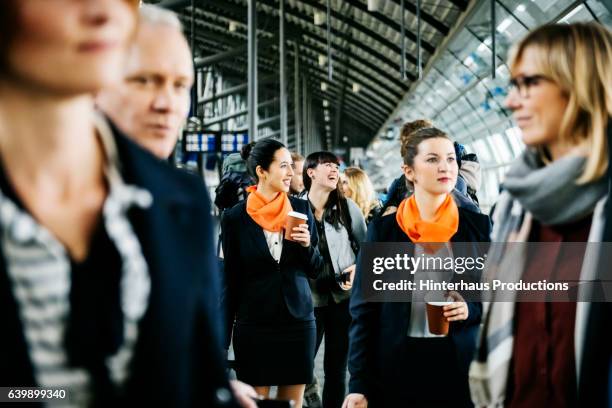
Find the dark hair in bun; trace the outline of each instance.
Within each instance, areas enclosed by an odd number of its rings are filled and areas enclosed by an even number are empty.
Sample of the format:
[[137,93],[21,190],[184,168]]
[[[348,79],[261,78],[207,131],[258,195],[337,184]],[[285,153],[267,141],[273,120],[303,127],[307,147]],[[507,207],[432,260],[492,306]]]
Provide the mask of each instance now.
[[285,147],[282,143],[274,139],[266,139],[259,141],[250,143],[242,148],[241,156],[246,162],[248,172],[254,177],[256,181],[259,181],[256,173],[256,169],[259,165],[263,170],[268,170],[272,162],[273,162],[276,151]]
[[242,159],[246,161],[247,161],[252,149],[255,144],[255,142],[251,142],[243,146],[240,153]]

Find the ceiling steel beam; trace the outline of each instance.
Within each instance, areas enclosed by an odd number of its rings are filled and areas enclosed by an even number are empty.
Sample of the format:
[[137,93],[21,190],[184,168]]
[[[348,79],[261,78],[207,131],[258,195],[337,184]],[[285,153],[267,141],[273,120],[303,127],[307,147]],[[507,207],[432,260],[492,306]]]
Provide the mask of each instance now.
[[[236,118],[242,116],[248,115],[250,109],[246,108],[236,111],[230,112],[220,116],[205,119],[205,120],[202,126],[204,127],[208,127],[216,124],[225,122],[231,119]],[[276,104],[279,100],[278,97],[270,100],[259,103],[257,107],[258,109],[264,107]]]
[[[401,29],[400,24],[383,13],[379,12],[371,12],[367,10],[367,5],[358,0],[344,0],[357,9],[368,14],[372,18],[376,19],[400,34]],[[448,34],[448,27],[446,27],[438,20],[432,17],[436,22],[436,24],[442,24],[442,26],[438,26],[433,24],[430,26],[444,35]],[[406,35],[412,42],[417,43],[417,36],[412,31],[407,31]],[[427,51],[433,54],[435,51],[435,46],[428,42],[426,42],[424,47]],[[443,31],[445,27],[446,31]]]
[[[351,94],[347,94],[347,98],[344,103],[354,108],[365,116],[370,118],[374,122],[382,124],[388,115],[372,108],[372,106],[364,103],[363,101],[356,98]],[[316,93],[324,99],[328,100],[330,104],[338,105],[339,102],[337,98],[339,91],[336,87],[328,88],[327,91],[321,91],[313,87],[313,93]],[[322,106],[321,110],[325,109]]]
[[[239,85],[233,86],[222,91],[218,93],[213,97],[206,98],[198,102],[198,104],[202,105],[210,103],[220,99],[240,93],[244,93],[244,92],[248,87],[248,82]],[[267,83],[275,82],[277,75],[272,75],[268,76],[259,78],[259,85]]]
[[[374,64],[363,57],[354,53],[353,53],[351,58],[366,67],[376,72],[381,78],[385,78],[398,87],[404,92],[408,89],[408,85],[404,82],[394,76],[395,66],[390,67],[391,72],[381,69],[378,65]],[[291,29],[286,30],[294,36],[292,37],[299,37],[306,36],[316,43],[323,51],[315,49],[313,45],[300,41],[300,45],[311,48],[314,51],[319,53],[324,52],[326,45],[325,39],[319,35],[303,29],[297,24],[287,21],[286,24]],[[226,9],[234,10],[239,8],[237,6],[229,4],[225,4],[218,7],[226,13],[232,13]],[[225,14],[224,18],[236,18],[236,14],[232,15]],[[415,80],[416,76],[409,74],[409,80]],[[207,5],[212,3],[215,7],[215,0],[206,3]],[[268,30],[273,35],[277,34],[274,31]],[[341,53],[342,53],[342,50],[336,50]],[[363,75],[367,77],[370,75]]]
[[[442,22],[430,14],[425,12],[421,10],[421,15],[422,19],[445,36],[450,32],[450,28]],[[417,13],[417,8],[414,2],[405,2],[405,7],[407,11],[411,12],[415,17]],[[400,4],[400,0],[392,0],[395,4],[399,6]]]
[[[350,59],[378,73],[381,78],[386,78],[386,81],[391,82],[400,89],[399,91],[391,87],[388,83],[381,80],[378,77],[366,72],[359,66],[352,63],[351,70],[381,87],[389,91],[390,93],[398,98],[405,93],[408,88],[406,84],[390,76],[389,74],[370,62],[356,55],[352,54]],[[322,45],[315,38],[314,40],[321,48],[307,42],[301,41],[300,46],[309,50],[317,55],[325,52]],[[338,48],[337,53],[344,55],[346,51]],[[276,39],[270,39],[271,44]],[[334,63],[340,64],[338,61],[334,60]],[[357,78],[358,81],[363,81],[363,79]],[[197,32],[202,33],[201,29]],[[207,26],[212,25],[209,22]],[[240,56],[240,53],[235,54]],[[215,28],[219,28],[217,25]],[[223,41],[221,38],[219,41]],[[262,41],[268,41],[267,39]]]
[[469,0],[450,0],[451,4],[452,3],[462,12],[466,10],[469,2]]
[[[209,56],[200,58],[195,58],[195,67],[200,68],[228,58],[241,55],[246,54],[249,44],[245,43],[238,46],[219,53],[214,55]],[[273,39],[263,39],[258,42],[263,46],[266,46],[273,43],[277,39],[271,38]],[[200,31],[196,29],[196,33]]]
[[[384,122],[384,120],[388,115],[377,110],[373,109],[371,105],[364,104],[364,102],[355,98],[354,99],[354,95],[347,95],[347,98],[345,102],[352,106],[357,110],[362,113],[366,116],[370,117],[370,115],[374,122]],[[331,103],[337,104],[338,100],[333,98],[337,98],[339,90],[334,87],[324,91],[317,90],[315,91],[321,95]],[[316,90],[313,88],[313,92]]]
[[[388,47],[392,48],[396,45],[386,39],[381,35],[373,31],[364,25],[347,18],[345,14],[332,10],[331,13],[332,17],[341,21],[346,21],[353,28],[388,46]],[[357,9],[366,13],[379,20],[399,33],[399,26],[395,21],[378,12],[376,17],[367,10],[367,5],[356,0],[343,0]],[[325,6],[313,0],[300,0],[301,3],[308,5],[320,11],[325,11]],[[429,43],[424,44],[428,52],[432,53],[435,51],[435,47]],[[410,32],[406,35],[414,42],[416,42],[416,36]],[[440,22],[434,19],[438,23]]]
[[[385,116],[389,114],[394,108],[392,101],[391,103],[387,101],[384,102],[380,99],[376,97],[372,99],[373,95],[368,92],[366,97],[364,90],[367,88],[363,88],[360,92],[356,93],[350,92],[355,98],[363,100],[364,103],[371,106]],[[331,83],[327,82],[327,78],[324,72],[321,72],[321,70],[313,67],[307,67],[309,73],[320,82],[326,82],[328,89],[331,85],[331,87],[340,88],[340,84],[336,82]]]
[[[394,45],[395,50],[398,55],[398,61],[394,61],[385,56],[373,48],[353,39],[346,35],[332,28],[331,32],[335,37],[349,42],[354,47],[361,50],[365,53],[370,55],[379,62],[387,64],[391,72],[386,72],[388,77],[394,75],[399,77],[399,73],[397,69],[399,62],[399,48]],[[231,10],[235,13],[242,13],[238,16],[244,15],[244,10],[240,7],[217,0],[207,0],[204,4],[213,6],[221,10],[227,9]],[[301,26],[287,20],[287,25],[292,27],[287,32],[303,31],[303,34],[308,36],[325,45],[326,43],[324,36],[303,30]],[[299,12],[291,8],[287,8],[285,12],[286,14],[304,22],[312,27],[312,19]],[[260,3],[267,5],[266,14],[273,14],[276,8],[275,4],[273,0],[260,0]],[[416,63],[416,59],[409,55],[407,57],[413,64]],[[411,76],[410,79],[413,80],[417,77]],[[231,18],[236,18],[235,15]]]
[[[358,54],[352,53],[351,58],[366,67],[376,72],[381,78],[385,78],[390,82],[399,87],[403,93],[408,89],[408,85],[399,79],[399,75],[396,77],[394,76],[395,66],[393,62],[389,60],[389,71],[385,71],[378,66]],[[314,52],[324,53],[326,45],[325,39],[319,35],[306,30],[294,23],[286,21],[288,27],[287,34],[292,34],[293,37],[300,37],[303,35],[315,42],[321,49],[315,49],[313,45],[300,41],[301,45],[311,48]],[[235,19],[238,13],[244,14],[244,9],[230,3],[218,5],[216,0],[206,1],[206,5],[211,5],[220,9],[225,13],[222,17],[230,19]],[[417,77],[409,73],[408,78],[412,81]],[[218,30],[225,32],[224,28],[213,26]],[[276,35],[275,31],[267,30],[271,35]],[[412,58],[412,62],[416,64],[416,59]],[[226,14],[232,12],[236,14],[230,15]],[[370,75],[364,73],[364,76],[369,77]],[[367,53],[370,51],[364,49],[363,51]],[[211,24],[210,21],[204,24]],[[342,50],[335,50],[342,53]]]
[[[385,62],[392,67],[396,69],[399,64],[399,55],[401,51],[398,45],[388,40],[382,36],[372,31],[366,27],[353,22],[349,21],[350,26],[363,33],[380,43],[389,49],[395,54],[398,54],[398,62],[392,60],[375,50],[375,47],[369,46],[336,29],[331,26],[331,32],[335,38],[338,38],[347,41],[353,46],[363,49],[367,47],[366,51],[373,55],[378,59]],[[314,27],[312,22],[312,18],[292,9],[288,9],[286,13],[291,15],[296,18],[306,22],[309,25]],[[265,12],[271,13],[270,9],[274,3],[274,0],[260,0],[261,3],[266,5],[269,7],[261,9]],[[415,63],[416,59],[409,55],[408,58],[412,63]],[[339,18],[338,16],[339,21],[344,21]]]
[[[400,91],[398,91],[372,74],[366,72],[355,64],[355,56],[351,54],[351,65],[350,70],[354,71],[371,82],[387,90],[391,94],[399,98],[405,93],[408,88],[402,83],[398,81],[400,87]],[[312,45],[305,42],[301,42],[300,47],[307,49],[307,50],[316,54],[320,54],[321,50]],[[373,70],[377,73],[386,77],[389,75],[374,65],[370,66],[370,63],[366,61],[367,67]],[[347,51],[340,51],[340,54],[344,55]]]
[[190,5],[190,0],[163,0],[156,4],[157,6],[166,8],[172,10],[176,11],[181,9],[189,5]]
[[[371,85],[374,80],[364,72],[363,74],[364,78],[357,77],[349,73],[349,77],[350,81],[359,83],[362,87],[362,89],[370,93],[383,104],[387,104],[391,100],[399,100],[401,93],[394,91],[387,86],[379,82],[375,84],[385,89],[385,93],[381,93],[381,90]],[[322,71],[324,68],[319,67],[317,62],[309,58],[303,54],[300,54],[300,58],[310,67],[317,70]],[[267,62],[272,70],[275,68],[276,60],[273,58],[268,58]],[[263,63],[263,60],[268,54],[260,52],[260,62]],[[236,59],[242,60],[244,56],[237,54]],[[288,51],[293,54],[294,50]],[[336,60],[337,65],[341,63]],[[313,46],[312,49],[317,50]]]
[[[371,131],[374,134],[376,130],[380,125],[379,119],[374,119],[370,117],[366,112],[365,116],[362,111],[362,108],[357,108],[360,110],[356,110],[352,105],[349,104],[344,107],[344,113],[345,117],[349,117],[353,120],[362,124],[366,129]],[[329,97],[319,92],[315,92],[311,94],[314,96],[317,101],[321,102],[324,100],[329,100]],[[338,108],[338,103],[334,101],[330,103],[330,111],[334,110]]]

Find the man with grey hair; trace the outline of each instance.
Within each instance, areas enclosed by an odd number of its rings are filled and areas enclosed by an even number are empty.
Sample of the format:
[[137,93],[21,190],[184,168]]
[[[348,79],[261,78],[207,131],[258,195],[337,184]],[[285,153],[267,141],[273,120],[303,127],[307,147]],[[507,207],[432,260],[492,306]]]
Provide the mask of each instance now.
[[139,12],[139,25],[132,48],[127,61],[124,82],[103,91],[97,96],[97,105],[122,132],[161,159],[167,159],[172,152],[178,139],[180,128],[188,115],[190,102],[190,90],[194,80],[192,57],[189,46],[182,32],[181,24],[175,13],[153,5],[141,5]]
[[[141,5],[139,12],[139,25],[127,61],[124,82],[100,92],[96,99],[97,105],[123,133],[159,158],[165,160],[171,155],[178,138],[179,130],[188,115],[190,100],[190,90],[194,81],[191,50],[182,32],[181,23],[174,12],[152,5]],[[234,380],[230,384],[236,399],[243,408],[257,408],[254,400],[257,396],[255,390],[247,384]],[[221,324],[219,312],[207,317],[210,324]],[[205,349],[212,353],[216,347],[220,357],[224,354],[220,342],[218,346]],[[201,348],[205,345],[193,345]]]

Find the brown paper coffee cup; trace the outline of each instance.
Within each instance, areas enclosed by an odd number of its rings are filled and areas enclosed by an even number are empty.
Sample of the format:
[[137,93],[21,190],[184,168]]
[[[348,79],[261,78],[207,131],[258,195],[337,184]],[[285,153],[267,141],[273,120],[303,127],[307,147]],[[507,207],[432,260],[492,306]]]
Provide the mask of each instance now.
[[308,219],[307,215],[299,212],[292,211],[288,213],[285,228],[285,239],[288,240],[293,241],[291,235],[293,232],[293,227],[297,227],[301,224],[307,223]]
[[445,302],[427,302],[426,307],[428,321],[428,325],[430,333],[438,335],[447,335],[449,328],[449,323],[444,315],[443,306],[449,305],[453,302],[443,301]]

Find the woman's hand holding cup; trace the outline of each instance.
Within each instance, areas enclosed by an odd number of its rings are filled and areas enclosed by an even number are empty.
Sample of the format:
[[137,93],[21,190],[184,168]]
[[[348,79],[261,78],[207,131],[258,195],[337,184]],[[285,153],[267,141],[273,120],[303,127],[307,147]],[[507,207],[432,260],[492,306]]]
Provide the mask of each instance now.
[[293,231],[290,235],[293,241],[298,242],[302,246],[306,248],[310,246],[310,233],[308,228],[308,224],[301,224],[296,227],[293,227]]
[[469,315],[469,310],[467,304],[463,298],[457,291],[451,291],[447,294],[452,303],[443,307],[444,315],[449,322],[456,321],[462,321],[467,319]]

